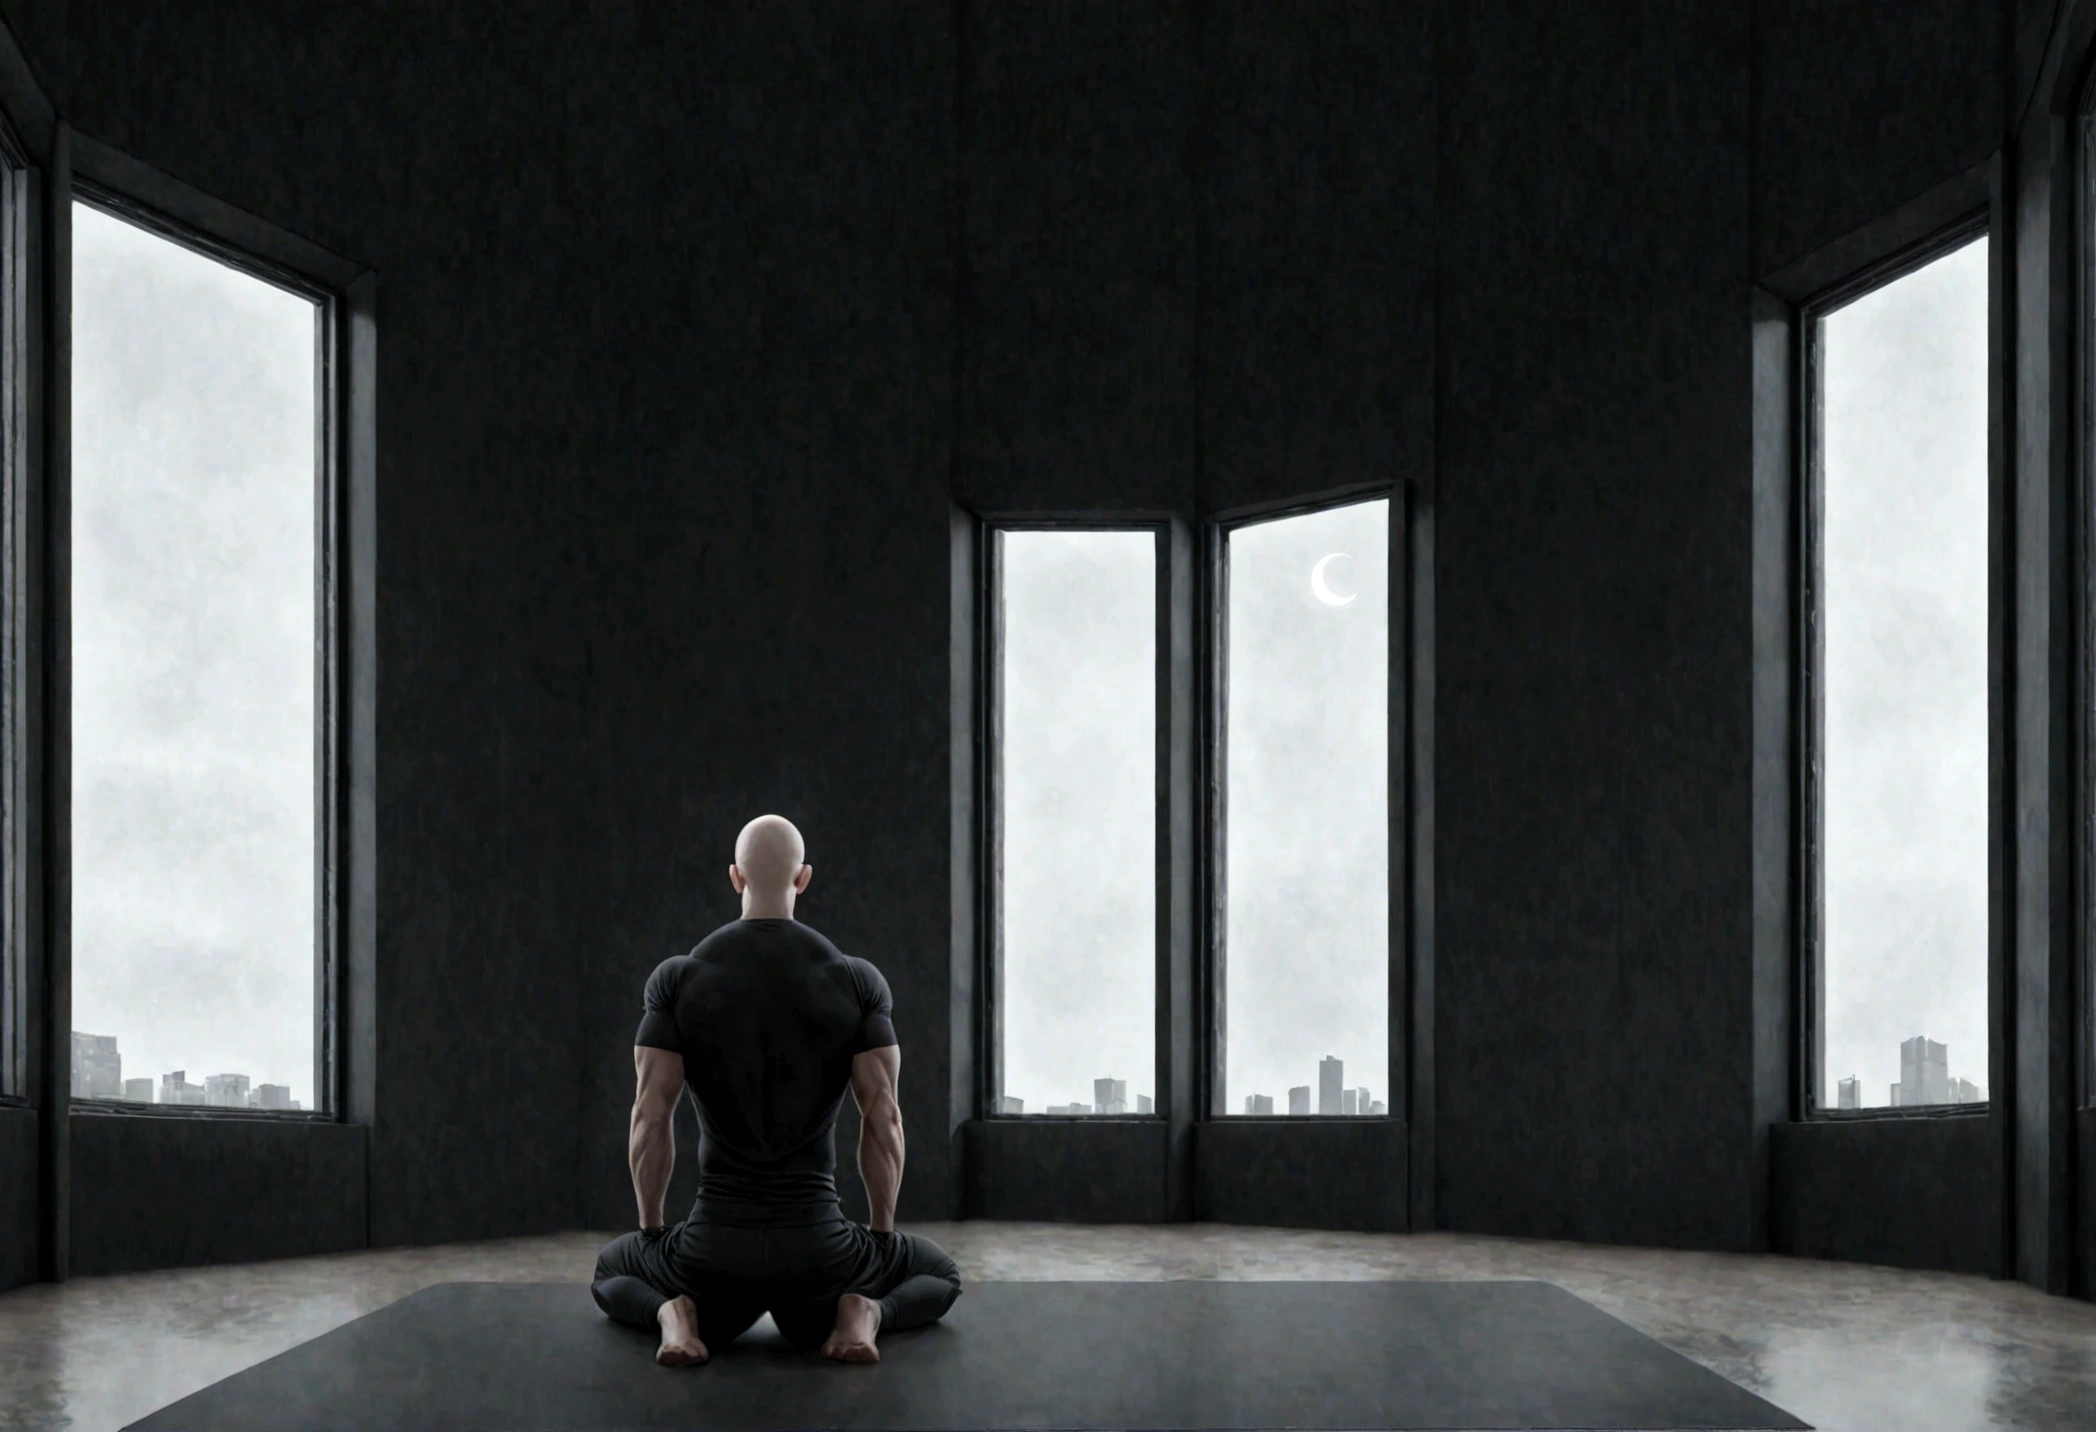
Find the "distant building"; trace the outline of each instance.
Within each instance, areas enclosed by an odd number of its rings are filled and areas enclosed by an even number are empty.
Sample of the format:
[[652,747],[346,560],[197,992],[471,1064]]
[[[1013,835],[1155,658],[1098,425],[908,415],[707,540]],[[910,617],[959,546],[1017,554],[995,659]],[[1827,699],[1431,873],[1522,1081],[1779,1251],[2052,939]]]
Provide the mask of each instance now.
[[1307,1115],[1310,1111],[1310,1086],[1295,1086],[1288,1091],[1289,1115]]
[[1367,1112],[1372,1116],[1382,1117],[1387,1115],[1386,1104],[1382,1101],[1372,1101]]
[[123,1087],[123,1098],[128,1101],[151,1104],[154,1100],[154,1081],[148,1077],[144,1078],[125,1079]]
[[265,1083],[257,1087],[251,1095],[252,1107],[269,1110],[285,1110],[295,1107],[289,1095],[288,1086]]
[[1355,1112],[1364,1116],[1368,1113],[1371,1103],[1370,1090],[1365,1086],[1355,1089]]
[[1358,1111],[1358,1091],[1352,1087],[1341,1090],[1340,1097],[1340,1113],[1349,1116],[1355,1115]]
[[1150,1114],[1155,1112],[1153,1099],[1146,1095],[1138,1095],[1136,1099],[1136,1113],[1141,1114]]
[[1095,1097],[1092,1110],[1101,1114],[1124,1114],[1127,1110],[1126,1080],[1122,1079],[1098,1078],[1094,1080]]
[[1889,1104],[1894,1107],[1900,1106],[1902,1102],[1902,1085],[1898,1082],[1894,1082],[1889,1087]]
[[1952,1101],[1947,1066],[1947,1046],[1918,1035],[1901,1043],[1901,1078],[1896,1103],[1901,1106],[1946,1104]]
[[73,1031],[71,1035],[71,1093],[73,1098],[94,1099],[117,1099],[123,1096],[121,1061],[116,1038]]
[[206,1103],[205,1087],[186,1083],[186,1071],[179,1070],[162,1076],[159,1103],[173,1105],[201,1105]]
[[1046,1113],[1053,1115],[1084,1115],[1094,1112],[1090,1104],[1074,1103],[1047,1106]]
[[995,1112],[1007,1115],[1013,1115],[1024,1114],[1024,1100],[1013,1096],[1003,1095],[997,1099]]
[[289,1108],[293,1111],[302,1111],[302,1106],[299,1100],[294,1099],[289,1102]]
[[1262,1115],[1271,1116],[1273,1112],[1273,1100],[1271,1096],[1256,1094],[1246,1095],[1244,1112],[1248,1115]]
[[1837,1107],[1841,1109],[1856,1109],[1860,1107],[1860,1081],[1858,1077],[1852,1076],[1839,1080]]
[[1961,1104],[1981,1103],[1985,1100],[1978,1087],[1969,1080],[1959,1078],[1952,1081],[1952,1101]]
[[248,1106],[249,1077],[238,1073],[207,1076],[205,1083],[205,1103],[213,1107],[243,1108]]
[[1319,1063],[1318,1103],[1317,1112],[1322,1115],[1335,1115],[1341,1112],[1341,1086],[1343,1082],[1343,1062],[1336,1057],[1327,1056]]

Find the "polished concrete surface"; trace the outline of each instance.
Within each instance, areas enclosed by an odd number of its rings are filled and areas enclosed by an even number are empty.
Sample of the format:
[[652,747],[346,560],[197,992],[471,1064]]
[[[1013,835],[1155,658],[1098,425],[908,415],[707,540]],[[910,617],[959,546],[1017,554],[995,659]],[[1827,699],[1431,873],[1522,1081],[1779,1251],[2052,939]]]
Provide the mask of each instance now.
[[[907,1225],[940,1241],[974,1280],[1541,1278],[1556,1283],[1828,1432],[2096,1428],[2096,1305],[2045,1296],[2015,1282],[1780,1258],[1601,1247],[1455,1235],[1344,1234],[1199,1225],[1117,1227],[972,1222]],[[177,1398],[432,1283],[463,1280],[584,1280],[606,1233],[573,1234],[78,1280],[0,1294],[0,1428],[115,1429]]]

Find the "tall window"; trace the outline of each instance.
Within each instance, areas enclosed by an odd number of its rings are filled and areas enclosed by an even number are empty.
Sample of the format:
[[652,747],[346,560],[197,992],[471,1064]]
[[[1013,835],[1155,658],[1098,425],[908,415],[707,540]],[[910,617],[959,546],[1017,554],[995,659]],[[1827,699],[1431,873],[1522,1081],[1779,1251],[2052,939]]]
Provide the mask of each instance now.
[[1381,499],[1229,528],[1223,539],[1223,928],[1219,960],[1219,1087],[1223,1114],[1380,1116],[1393,1112],[1389,1083],[1389,501]]
[[1157,974],[1157,534],[1148,530],[999,530],[992,533],[994,706],[994,1113],[1009,1115],[1110,1115],[1155,1113]]
[[1808,312],[1815,489],[1808,507],[1816,527],[1817,707],[1819,858],[1816,1107],[1834,1110],[1980,1103],[1988,1097],[1988,539],[1989,535],[1987,242],[1977,234],[1897,277]]
[[323,569],[326,302],[91,203],[73,206],[73,308],[71,546],[73,1091],[76,1098],[259,1109],[325,1108],[316,1023],[323,961],[319,901],[321,699],[326,640],[318,618]]

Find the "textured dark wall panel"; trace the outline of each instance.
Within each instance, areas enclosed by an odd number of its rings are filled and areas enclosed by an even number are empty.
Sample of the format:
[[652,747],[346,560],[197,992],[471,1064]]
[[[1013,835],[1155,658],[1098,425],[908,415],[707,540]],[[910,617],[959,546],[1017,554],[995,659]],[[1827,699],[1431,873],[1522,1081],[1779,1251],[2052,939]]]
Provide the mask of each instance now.
[[0,14],[48,98],[62,109],[66,106],[63,88],[67,75],[68,25],[69,0],[0,0]]
[[0,1106],[0,1291],[35,1280],[39,1274],[38,1165],[38,1113],[33,1109],[16,1106]]
[[1058,1121],[1005,1119],[972,1121],[963,1125],[966,1197],[964,1215],[970,1218],[1101,1223],[1165,1222],[1171,1217],[1167,1185],[1169,1131],[1165,1122]]
[[86,1275],[341,1251],[365,1246],[367,1130],[357,1126],[244,1119],[212,1121],[79,1113],[72,1116],[72,1273]]
[[632,1216],[624,1147],[633,1083],[631,1045],[646,973],[740,911],[725,874],[740,824],[766,810],[786,814],[802,827],[815,877],[798,913],[811,925],[882,970],[893,989],[909,1156],[901,1207],[907,1218],[948,1216],[948,532],[953,420],[953,17],[943,6],[711,10],[644,64],[602,62],[648,97],[644,126],[591,180],[598,219],[618,240],[589,251],[589,294],[605,315],[577,377],[603,406],[583,511],[574,512],[596,564],[570,591],[590,615],[567,676],[588,717],[587,741],[572,753],[591,774],[590,836],[562,834],[587,914],[573,949],[584,1092],[578,1144],[584,1219]]
[[1196,1124],[1196,1218],[1205,1221],[1247,1225],[1383,1231],[1407,1230],[1407,1126],[1396,1121],[1274,1123],[1222,1120]]
[[1793,1255],[1985,1274],[2000,1270],[2001,1203],[1987,1116],[1781,1123],[1772,1129],[1773,1249]]
[[1751,1244],[1750,385],[1745,259],[1748,36],[1745,5],[1559,7],[1471,3],[1441,10],[1439,550],[1437,555],[1438,1191],[1444,1227],[1535,1236],[1739,1249]]
[[1195,12],[1190,4],[1099,5],[1073,0],[1011,5],[968,0],[963,4],[964,372],[958,496],[979,511],[1109,509],[1190,510],[1194,487]]
[[1753,7],[1755,110],[1753,141],[1753,274],[1765,274],[1859,226],[1979,161],[2000,146],[2003,132],[2003,14],[1991,0],[1904,0],[1898,4],[1831,4],[1821,0],[1759,0]]
[[1223,510],[1364,483],[1428,479],[1432,466],[1434,85],[1431,6],[1227,0],[1207,12],[1203,36],[1212,118],[1204,144],[1205,263],[1201,284],[1201,437],[1206,508]]

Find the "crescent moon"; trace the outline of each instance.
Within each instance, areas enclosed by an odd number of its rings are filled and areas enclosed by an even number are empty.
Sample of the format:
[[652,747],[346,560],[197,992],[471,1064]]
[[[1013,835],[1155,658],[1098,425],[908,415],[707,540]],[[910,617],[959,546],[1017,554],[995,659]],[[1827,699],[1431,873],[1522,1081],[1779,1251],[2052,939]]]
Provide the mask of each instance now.
[[1335,552],[1322,557],[1314,566],[1311,575],[1311,584],[1314,595],[1324,604],[1337,607],[1350,604],[1359,593],[1353,593],[1342,596],[1333,592],[1326,582],[1325,573],[1328,565],[1334,561],[1350,555],[1342,552]]

